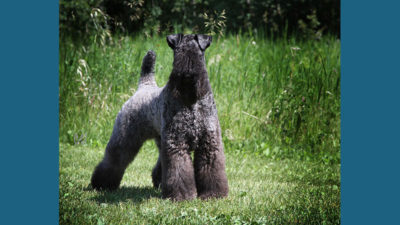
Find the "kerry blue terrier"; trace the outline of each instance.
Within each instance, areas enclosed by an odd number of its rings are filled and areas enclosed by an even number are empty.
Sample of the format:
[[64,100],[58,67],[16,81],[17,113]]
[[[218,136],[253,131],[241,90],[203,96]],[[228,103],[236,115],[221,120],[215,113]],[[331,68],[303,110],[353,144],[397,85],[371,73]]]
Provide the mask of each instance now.
[[[95,169],[90,182],[95,189],[105,189],[112,190],[118,188],[126,168],[135,157],[143,143],[149,139],[154,139],[159,149],[159,157],[152,173],[153,187],[161,187],[163,198],[169,198],[176,201],[192,199],[197,196],[203,199],[214,197],[224,197],[228,195],[228,183],[225,171],[225,159],[221,137],[221,131],[214,100],[206,69],[204,53],[206,49],[210,45],[212,38],[206,35],[187,35],[177,34],[167,36],[168,45],[174,50],[173,69],[168,82],[162,89],[157,86],[154,78],[155,52],[149,51],[143,60],[141,75],[137,92],[124,104],[116,119],[113,131],[105,152],[105,156]],[[194,162],[192,162],[190,151],[194,151]]]

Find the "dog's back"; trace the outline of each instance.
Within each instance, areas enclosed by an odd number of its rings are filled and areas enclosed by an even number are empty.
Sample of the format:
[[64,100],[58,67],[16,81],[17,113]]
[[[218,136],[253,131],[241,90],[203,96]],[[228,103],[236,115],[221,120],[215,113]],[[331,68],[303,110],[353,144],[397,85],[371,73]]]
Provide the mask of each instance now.
[[144,127],[140,129],[146,129],[150,130],[153,129],[154,131],[147,133],[151,133],[149,138],[152,138],[160,133],[161,115],[160,109],[159,105],[163,103],[160,95],[163,89],[157,86],[154,76],[155,72],[155,66],[156,54],[151,50],[149,50],[143,59],[142,64],[141,71],[141,75],[139,80],[138,89],[135,93],[123,106],[118,116],[121,117],[128,117],[123,121],[128,121],[136,120],[140,119],[143,126]]

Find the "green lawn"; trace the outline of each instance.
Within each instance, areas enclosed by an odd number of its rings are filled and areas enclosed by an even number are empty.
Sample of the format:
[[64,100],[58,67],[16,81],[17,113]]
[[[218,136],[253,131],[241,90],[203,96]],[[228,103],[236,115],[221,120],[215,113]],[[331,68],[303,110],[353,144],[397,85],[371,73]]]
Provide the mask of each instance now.
[[95,192],[89,186],[91,174],[95,166],[101,159],[105,149],[99,148],[70,146],[65,144],[60,144],[60,166],[59,197],[60,224],[295,224],[340,224],[340,164],[331,164],[290,160],[274,160],[261,156],[230,152],[226,153],[226,165],[230,189],[229,198],[208,201],[196,200],[177,203],[162,199],[160,191],[152,187],[151,176],[151,170],[157,159],[158,154],[153,142],[146,142],[144,146],[133,163],[127,169],[119,189],[113,192]]

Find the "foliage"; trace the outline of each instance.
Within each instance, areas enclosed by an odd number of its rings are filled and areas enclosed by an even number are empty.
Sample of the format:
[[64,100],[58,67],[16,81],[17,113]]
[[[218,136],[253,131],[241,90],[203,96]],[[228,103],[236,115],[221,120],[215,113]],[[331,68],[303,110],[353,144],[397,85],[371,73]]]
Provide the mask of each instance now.
[[75,38],[86,36],[90,36],[94,30],[95,26],[90,17],[93,8],[99,8],[100,4],[101,4],[102,0],[76,0],[74,1],[60,0],[60,4],[59,26],[61,35],[69,35]]
[[224,10],[219,14],[216,12],[214,12],[214,15],[209,15],[206,13],[205,12],[203,16],[205,21],[204,24],[206,31],[207,29],[207,34],[212,35],[216,35],[217,33],[221,36],[223,36],[224,32],[224,30],[226,26],[225,22],[226,22],[225,10]]
[[112,40],[111,34],[109,28],[107,21],[108,21],[109,16],[99,9],[97,8],[93,8],[90,14],[95,27],[94,42],[97,43],[99,38],[100,40],[100,44],[103,46]]
[[[340,161],[340,42],[334,37],[324,36],[319,40],[298,40],[294,38],[271,40],[256,36],[242,35],[226,35],[223,39],[215,39],[206,53],[207,67],[218,110],[224,144],[227,152],[237,152],[257,154],[261,157],[276,159],[293,158],[307,160],[322,160],[327,163],[336,163]],[[67,38],[60,40],[60,143],[83,144],[96,147],[104,147],[110,136],[115,118],[122,105],[136,91],[142,58],[149,49],[153,49],[157,53],[156,72],[156,79],[159,86],[165,85],[172,69],[172,52],[162,36],[148,37],[142,35],[134,37],[114,36],[112,44],[103,45],[93,41],[88,44],[76,43]]]
[[229,0],[225,1],[209,0],[164,0],[160,1],[128,0],[124,1],[112,0],[95,0],[85,1],[81,0],[75,1],[60,0],[60,27],[61,33],[67,33],[81,38],[84,32],[90,33],[94,27],[91,23],[89,16],[92,8],[99,8],[109,16],[109,23],[115,32],[134,32],[141,31],[149,35],[155,35],[161,32],[184,32],[188,30],[196,32],[206,32],[204,14],[211,15],[215,12],[226,12],[226,30],[230,33],[236,33],[244,31],[257,33],[261,31],[265,34],[276,34],[281,35],[287,32],[294,33],[303,32],[306,37],[317,36],[324,32],[340,35],[340,0],[303,0],[293,1],[271,0]]
[[151,177],[151,170],[157,159],[158,152],[154,143],[147,142],[135,160],[127,169],[119,189],[113,192],[95,192],[89,186],[90,176],[96,164],[104,154],[104,149],[60,145],[59,220],[59,224],[340,224],[340,165],[328,165],[319,163],[301,162],[291,160],[279,161],[262,159],[253,155],[246,156],[230,152],[226,154],[227,175],[229,180],[230,190],[228,198],[208,201],[195,200],[175,203],[161,198],[160,190],[152,188]]
[[315,9],[314,11],[313,9],[312,14],[306,16],[308,23],[302,20],[301,18],[298,22],[299,24],[299,28],[303,35],[307,38],[313,38],[318,39],[321,37],[323,29],[325,29],[325,27],[318,29],[320,25],[320,23],[318,20]]

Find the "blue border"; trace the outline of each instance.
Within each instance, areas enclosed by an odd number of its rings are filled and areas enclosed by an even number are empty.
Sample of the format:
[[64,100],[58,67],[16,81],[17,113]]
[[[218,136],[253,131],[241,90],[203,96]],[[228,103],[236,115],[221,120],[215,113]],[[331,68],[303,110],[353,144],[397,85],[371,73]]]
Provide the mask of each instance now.
[[[400,158],[398,141],[400,133],[400,111],[399,106],[400,64],[399,3],[393,3],[370,1],[342,1],[341,17],[342,25],[342,163],[342,224],[382,224],[399,221],[398,217]],[[9,1],[2,4],[0,16],[0,26],[2,30],[0,37],[1,50],[0,55],[0,99],[2,107],[0,113],[2,152],[0,167],[2,172],[1,191],[3,198],[2,222],[16,224],[31,224],[35,222],[42,224],[58,224],[58,1],[33,1],[15,2]]]
[[0,98],[1,108],[0,113],[1,135],[1,151],[2,155],[0,159],[2,208],[1,219],[2,224],[58,224],[58,218],[58,1],[6,1],[1,4],[0,13],[0,25],[1,29],[0,42],[1,47],[0,54]]
[[378,224],[399,223],[400,179],[400,149],[399,145],[400,133],[400,42],[400,15],[398,11],[400,7],[400,2],[390,1],[342,1],[341,13],[342,34],[341,56],[342,78],[342,100],[341,104],[342,126],[342,182],[341,191],[342,206],[341,215],[343,224]]

